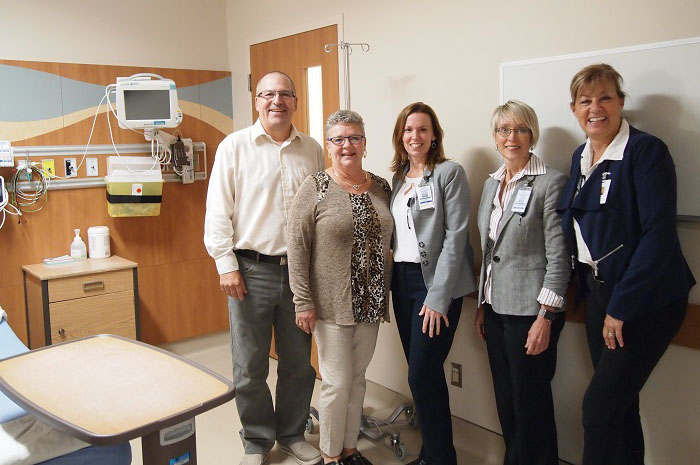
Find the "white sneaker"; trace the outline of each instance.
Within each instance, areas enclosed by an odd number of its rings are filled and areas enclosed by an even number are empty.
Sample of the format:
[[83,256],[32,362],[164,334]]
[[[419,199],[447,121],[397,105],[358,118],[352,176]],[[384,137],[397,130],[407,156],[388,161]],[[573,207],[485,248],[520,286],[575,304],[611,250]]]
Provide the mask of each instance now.
[[267,461],[269,457],[269,453],[265,452],[267,453],[261,454],[245,454],[241,460],[240,465],[263,465]]
[[287,446],[280,445],[280,451],[292,457],[299,465],[315,465],[321,462],[321,455],[318,449],[306,441],[299,441]]

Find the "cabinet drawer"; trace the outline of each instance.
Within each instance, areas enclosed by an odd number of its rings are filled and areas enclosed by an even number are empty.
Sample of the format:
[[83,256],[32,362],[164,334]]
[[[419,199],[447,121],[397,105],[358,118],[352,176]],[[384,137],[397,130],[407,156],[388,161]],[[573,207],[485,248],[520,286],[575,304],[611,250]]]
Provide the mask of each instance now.
[[99,295],[128,290],[133,290],[133,269],[126,269],[116,271],[95,273],[57,279],[52,279],[48,281],[48,286],[49,302],[58,302],[67,300]]
[[74,300],[53,303],[49,305],[51,332],[51,343],[54,344],[97,334],[108,333],[136,339],[136,328],[133,290],[114,293]]

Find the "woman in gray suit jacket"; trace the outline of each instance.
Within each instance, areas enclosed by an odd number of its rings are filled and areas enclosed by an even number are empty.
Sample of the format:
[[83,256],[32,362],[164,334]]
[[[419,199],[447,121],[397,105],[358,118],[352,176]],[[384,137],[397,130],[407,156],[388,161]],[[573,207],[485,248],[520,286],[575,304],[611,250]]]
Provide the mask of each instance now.
[[459,164],[446,160],[442,144],[443,133],[434,110],[420,101],[404,108],[397,119],[393,135],[395,153],[392,166],[394,172],[391,205],[394,220],[392,298],[396,321],[409,368],[408,379],[420,424],[423,443],[420,455],[412,464],[457,465],[456,454],[453,444],[448,390],[442,366],[449,352],[460,315],[463,296],[475,291],[472,250],[468,238],[468,227],[470,196],[465,171]]
[[485,181],[478,216],[483,256],[480,275],[478,303],[475,325],[478,335],[486,341],[498,412],[506,447],[504,465],[558,465],[557,437],[550,383],[556,369],[556,346],[564,321],[563,308],[565,294],[570,275],[566,243],[556,205],[567,179],[564,175],[546,166],[532,151],[538,139],[539,131],[537,117],[533,109],[524,103],[512,100],[495,109],[492,119],[493,136],[497,148],[505,163]]

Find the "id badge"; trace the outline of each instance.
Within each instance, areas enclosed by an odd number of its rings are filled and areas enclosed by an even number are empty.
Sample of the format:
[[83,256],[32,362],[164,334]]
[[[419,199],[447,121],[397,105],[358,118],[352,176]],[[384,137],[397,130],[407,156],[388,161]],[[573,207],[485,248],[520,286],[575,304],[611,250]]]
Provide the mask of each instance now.
[[428,184],[423,186],[418,186],[416,195],[418,201],[419,209],[422,210],[434,208],[434,196],[433,183]]
[[517,213],[521,214],[525,212],[532,192],[532,186],[524,186],[518,190],[511,211]]
[[600,194],[600,204],[602,205],[606,203],[607,199],[610,189],[611,184],[610,173],[606,172],[602,175],[601,191]]

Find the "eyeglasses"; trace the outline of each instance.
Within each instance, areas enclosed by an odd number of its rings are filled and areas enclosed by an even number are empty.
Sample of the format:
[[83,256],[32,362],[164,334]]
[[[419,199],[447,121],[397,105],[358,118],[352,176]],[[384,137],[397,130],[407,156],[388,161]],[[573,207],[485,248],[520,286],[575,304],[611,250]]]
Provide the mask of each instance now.
[[500,135],[504,137],[508,137],[511,133],[511,132],[515,132],[516,135],[523,136],[531,134],[531,129],[524,127],[512,128],[504,127],[496,128],[495,132]]
[[343,146],[346,139],[353,145],[360,145],[365,138],[365,136],[359,135],[353,135],[349,136],[337,136],[326,139],[337,146]]
[[275,91],[269,90],[264,90],[257,94],[257,97],[259,97],[269,101],[273,100],[277,96],[283,99],[290,99],[295,97],[295,92],[288,90]]

